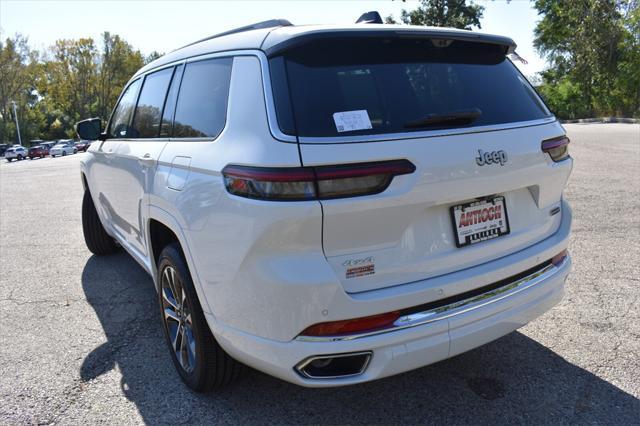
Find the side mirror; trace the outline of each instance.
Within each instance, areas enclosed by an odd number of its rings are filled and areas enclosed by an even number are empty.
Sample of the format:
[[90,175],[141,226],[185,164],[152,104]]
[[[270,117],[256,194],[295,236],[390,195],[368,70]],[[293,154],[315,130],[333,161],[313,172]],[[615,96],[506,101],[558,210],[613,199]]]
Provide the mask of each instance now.
[[101,134],[102,124],[100,118],[91,118],[78,122],[76,125],[76,131],[80,139],[95,140],[102,139]]

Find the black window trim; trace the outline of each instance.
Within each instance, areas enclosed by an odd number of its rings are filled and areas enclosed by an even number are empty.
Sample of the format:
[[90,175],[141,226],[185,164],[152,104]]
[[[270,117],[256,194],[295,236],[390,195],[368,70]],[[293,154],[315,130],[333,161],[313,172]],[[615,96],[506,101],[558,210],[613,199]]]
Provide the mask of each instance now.
[[[161,117],[159,132],[159,134],[162,129],[162,125],[164,120],[164,113],[166,109],[170,91],[174,83],[174,79],[179,78],[177,91],[175,98],[173,102],[173,113],[171,117],[170,123],[170,127],[169,136],[159,139],[166,139],[171,140],[173,133],[175,117],[177,102],[179,95],[185,68],[186,68],[186,61],[182,61],[179,63],[175,64],[171,80],[166,92],[162,110]],[[178,69],[180,66],[180,76],[177,75]]]

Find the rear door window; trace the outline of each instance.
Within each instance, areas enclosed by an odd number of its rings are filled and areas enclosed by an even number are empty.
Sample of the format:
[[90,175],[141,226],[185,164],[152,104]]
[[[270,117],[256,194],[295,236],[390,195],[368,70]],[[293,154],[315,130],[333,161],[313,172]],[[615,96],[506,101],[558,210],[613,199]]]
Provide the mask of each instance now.
[[139,79],[129,85],[125,90],[116,108],[113,112],[108,132],[109,137],[114,138],[124,138],[131,137],[132,132],[131,131],[130,124],[141,82],[141,80]]
[[218,58],[188,63],[184,71],[178,97],[173,128],[173,137],[180,138],[216,138],[225,126],[232,65],[233,58]]
[[[506,57],[503,46],[460,41],[434,43],[429,38],[415,39],[378,37],[374,38],[327,39],[308,42],[269,60],[278,120],[283,133],[312,137],[327,137],[408,132],[447,128],[478,126],[526,121],[548,117],[550,113],[529,84]],[[468,118],[445,121],[432,119],[459,113]],[[429,124],[415,125],[429,118]],[[288,85],[282,84],[285,77]]]
[[184,66],[179,64],[175,69],[167,97],[165,103],[160,130],[160,137],[170,137],[172,134],[172,129],[176,103]]
[[167,92],[173,73],[173,67],[149,74],[145,77],[141,92],[138,101],[131,131],[131,137],[138,138],[155,138],[159,135],[162,111],[164,104]]

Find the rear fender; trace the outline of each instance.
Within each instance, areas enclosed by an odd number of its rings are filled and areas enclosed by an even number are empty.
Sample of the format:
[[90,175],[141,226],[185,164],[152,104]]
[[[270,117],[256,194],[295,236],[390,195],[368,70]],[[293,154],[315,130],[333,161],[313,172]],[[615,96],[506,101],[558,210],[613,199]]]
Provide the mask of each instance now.
[[[202,288],[187,239],[177,219],[168,212],[156,206],[149,206],[149,216],[147,220],[146,233],[146,241],[147,247],[152,247],[151,243],[150,226],[150,221],[155,220],[161,223],[172,231],[177,237],[183,253],[202,308],[204,312],[210,314],[211,312]],[[148,251],[150,257],[151,273],[156,291],[159,291],[159,281],[157,271],[151,250]]]

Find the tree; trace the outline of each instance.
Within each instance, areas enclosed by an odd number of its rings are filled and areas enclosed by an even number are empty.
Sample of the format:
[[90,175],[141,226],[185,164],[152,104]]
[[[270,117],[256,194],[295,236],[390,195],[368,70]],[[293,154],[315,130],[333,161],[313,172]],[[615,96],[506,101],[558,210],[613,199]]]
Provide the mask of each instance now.
[[[638,0],[536,0],[535,6],[542,18],[535,29],[534,47],[547,59],[550,67],[542,73],[543,81],[542,93],[546,95],[547,101],[568,115],[591,116],[602,114],[613,115],[620,114],[627,115],[638,114],[640,82],[640,66],[638,20]],[[570,92],[572,96],[561,96]],[[563,87],[567,90],[557,90]]]
[[36,111],[31,111],[38,100],[34,90],[34,81],[38,66],[38,53],[29,49],[27,38],[18,34],[12,38],[7,38],[4,42],[0,41],[0,142],[17,141],[15,123],[15,118],[13,114],[12,101],[16,101],[22,139],[26,140],[38,134],[39,130],[37,124],[40,118]]
[[97,101],[97,115],[106,120],[108,117],[123,87],[133,74],[144,65],[145,61],[139,50],[134,50],[131,45],[122,39],[117,35],[112,35],[108,32],[102,33],[102,54],[99,59],[98,68],[99,75],[97,88],[98,92]]
[[48,98],[51,106],[62,111],[71,121],[77,120],[91,114],[95,108],[93,104],[95,99],[97,70],[96,64],[97,50],[92,38],[75,40],[58,40],[52,48],[52,59],[45,62],[44,68],[46,73],[45,86],[41,88],[40,93]]
[[[421,0],[418,8],[412,11],[402,10],[400,19],[404,24],[430,26],[445,27],[451,27],[470,30],[474,27],[481,28],[480,20],[483,16],[484,6],[474,4],[472,0],[467,4],[467,0]],[[385,23],[394,24],[398,23],[392,15],[385,17]]]

